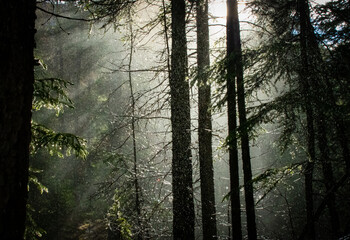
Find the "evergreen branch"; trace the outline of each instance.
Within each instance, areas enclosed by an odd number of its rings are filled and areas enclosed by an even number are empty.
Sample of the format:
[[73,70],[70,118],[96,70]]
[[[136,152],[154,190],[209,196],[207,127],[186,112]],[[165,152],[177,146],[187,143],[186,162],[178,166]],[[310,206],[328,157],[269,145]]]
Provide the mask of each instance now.
[[90,19],[80,18],[76,18],[65,16],[51,12],[44,9],[38,6],[35,7],[41,11],[56,17],[70,20],[81,21],[89,22],[99,20],[97,19]]

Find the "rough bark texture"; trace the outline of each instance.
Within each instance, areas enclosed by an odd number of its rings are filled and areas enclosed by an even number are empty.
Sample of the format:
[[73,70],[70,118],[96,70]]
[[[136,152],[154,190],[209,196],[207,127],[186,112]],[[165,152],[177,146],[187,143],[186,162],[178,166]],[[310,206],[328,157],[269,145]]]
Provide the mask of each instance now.
[[214,179],[212,152],[212,129],[210,105],[211,105],[211,94],[210,85],[208,81],[208,70],[210,66],[209,51],[209,39],[208,16],[208,0],[197,0],[197,53],[198,75],[198,80],[199,98],[198,102],[199,118],[198,126],[199,136],[198,134],[199,146],[200,176],[201,182],[201,192],[203,235],[203,240],[212,239],[217,239],[216,217],[215,202]]
[[246,212],[247,220],[248,238],[251,240],[257,239],[256,225],[255,220],[255,206],[253,192],[252,174],[248,131],[247,128],[246,110],[245,103],[245,93],[243,77],[243,72],[242,53],[241,46],[240,31],[238,11],[238,5],[237,0],[230,0],[228,11],[232,13],[232,25],[233,43],[232,41],[233,49],[233,53],[235,73],[237,84],[237,98],[239,118],[241,140],[242,158],[244,177],[244,186],[245,194]]
[[29,152],[29,147],[31,135],[30,127],[32,98],[34,77],[33,68],[34,59],[33,54],[34,42],[35,0],[19,0],[17,1],[2,1],[0,11],[0,54],[1,58],[0,67],[0,163],[0,239],[23,239],[25,224],[27,193]]
[[186,79],[187,73],[187,54],[185,20],[185,0],[171,0],[172,26],[172,44],[171,63],[170,84],[171,106],[172,142],[172,147],[173,157],[172,161],[173,213],[173,238],[177,240],[180,239],[194,239],[194,207],[193,198],[192,175],[191,143],[190,118],[189,88],[189,84]]
[[234,10],[233,12],[235,2],[231,0],[227,0],[227,28],[226,26],[227,33],[227,94],[228,116],[228,122],[229,138],[228,142],[229,150],[230,179],[230,188],[231,211],[232,233],[232,238],[238,240],[242,239],[241,213],[240,208],[240,197],[239,174],[238,158],[237,141],[236,133],[237,129],[236,98],[236,86],[235,81],[236,77],[235,62],[235,49],[234,45],[235,39],[235,27]]

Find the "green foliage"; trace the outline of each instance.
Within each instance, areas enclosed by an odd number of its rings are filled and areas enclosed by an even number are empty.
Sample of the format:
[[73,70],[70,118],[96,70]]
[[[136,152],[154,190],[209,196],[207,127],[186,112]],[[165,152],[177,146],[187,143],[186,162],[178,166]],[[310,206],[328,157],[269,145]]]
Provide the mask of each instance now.
[[30,204],[27,204],[26,210],[27,208],[26,215],[26,227],[24,237],[25,240],[37,240],[43,236],[46,232],[46,231],[38,226],[34,220],[31,214],[35,212],[34,208],[32,208]]
[[109,227],[115,234],[120,235],[120,239],[125,240],[130,240],[132,239],[131,226],[128,222],[123,216],[122,218],[122,214],[120,211],[120,202],[116,192],[114,196],[114,201],[108,212],[107,217]]
[[30,189],[30,184],[32,184],[37,187],[37,188],[40,192],[42,195],[45,191],[45,193],[48,193],[48,188],[42,184],[34,174],[42,173],[44,171],[40,170],[34,169],[30,167],[29,170],[29,177],[28,192]]
[[34,84],[33,103],[33,111],[37,111],[44,107],[44,108],[49,109],[54,109],[58,115],[63,109],[65,107],[73,108],[73,103],[67,95],[65,90],[69,85],[73,84],[69,82],[58,78],[44,78],[42,79],[36,79]]
[[[44,108],[49,109],[53,109],[56,111],[56,115],[63,111],[64,107],[73,108],[73,102],[68,96],[66,92],[67,87],[73,84],[65,80],[57,78],[47,78],[46,65],[40,60],[40,65],[35,70],[35,77],[33,99],[32,107],[34,111],[38,111]],[[44,148],[49,152],[51,156],[56,155],[62,158],[65,154],[70,157],[72,151],[78,157],[85,159],[87,155],[87,152],[85,142],[82,138],[69,133],[58,133],[41,124],[32,121],[32,131],[31,154],[34,155],[39,149]]]
[[[45,234],[46,234],[46,231],[37,225],[37,224],[34,220],[32,215],[35,213],[35,209],[28,203],[26,207],[26,227],[24,237],[25,240],[36,240],[40,238]],[[48,188],[41,183],[38,179],[38,177],[34,175],[42,172],[42,170],[40,170],[34,169],[30,167],[29,170],[29,177],[28,182],[29,180],[28,187],[28,191],[30,191],[30,185],[32,185],[36,186],[40,193],[40,194],[47,193],[48,193]]]
[[[86,143],[85,140],[71,133],[63,133],[57,132],[47,127],[32,120],[31,128],[32,134],[32,140],[30,146],[30,155],[35,158],[35,156],[40,149],[44,149],[46,151],[52,156],[64,157],[64,155],[68,156],[72,153],[81,158],[86,159],[87,155]],[[38,111],[44,108],[55,110],[57,116],[63,111],[64,107],[73,108],[73,103],[66,93],[66,88],[73,84],[69,82],[58,78],[47,78],[46,65],[41,61],[39,61],[40,66],[35,69],[35,77],[34,90],[32,106],[33,111]],[[47,232],[40,227],[39,227],[33,217],[36,211],[34,207],[29,204],[27,206],[27,221],[26,226],[25,239],[35,240],[43,236]],[[29,177],[28,190],[30,190],[30,186],[33,185],[39,190],[40,194],[48,193],[48,188],[38,179],[38,174],[44,172],[41,170],[34,169],[30,166],[29,173]]]
[[62,158],[65,154],[66,156],[70,156],[72,152],[78,157],[85,159],[87,155],[86,145],[85,140],[73,134],[69,133],[58,133],[48,128],[43,125],[36,123],[32,120],[32,139],[31,146],[32,154],[36,153],[39,149],[44,148],[49,152],[51,156],[55,155]]

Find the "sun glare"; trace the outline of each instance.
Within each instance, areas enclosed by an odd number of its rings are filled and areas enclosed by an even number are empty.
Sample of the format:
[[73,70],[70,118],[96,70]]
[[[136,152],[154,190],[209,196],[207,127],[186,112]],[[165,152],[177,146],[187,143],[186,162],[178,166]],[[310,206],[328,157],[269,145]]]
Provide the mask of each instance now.
[[[209,4],[209,11],[212,17],[211,23],[214,24],[226,24],[227,9],[226,4],[226,0],[211,0]],[[250,16],[249,12],[246,9],[246,1],[238,1],[238,8],[240,21],[248,21]]]

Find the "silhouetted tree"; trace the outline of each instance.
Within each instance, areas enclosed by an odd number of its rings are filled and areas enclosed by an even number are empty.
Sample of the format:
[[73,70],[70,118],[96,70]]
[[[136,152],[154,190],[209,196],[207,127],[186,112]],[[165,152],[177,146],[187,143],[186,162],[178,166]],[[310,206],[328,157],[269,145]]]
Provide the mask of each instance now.
[[308,158],[305,165],[305,194],[306,202],[307,224],[307,235],[308,239],[315,239],[314,215],[313,194],[313,178],[314,164],[316,159],[315,152],[315,140],[314,117],[314,104],[312,96],[312,76],[310,73],[312,66],[310,66],[310,57],[311,57],[308,53],[309,47],[308,34],[310,26],[307,21],[309,17],[309,10],[308,1],[302,0],[298,0],[298,12],[300,16],[300,51],[301,61],[300,80],[302,89],[302,93],[304,98],[305,104],[307,136],[307,146]]
[[200,164],[201,194],[203,239],[217,239],[216,218],[215,202],[214,181],[212,150],[212,134],[211,111],[211,93],[209,79],[210,56],[209,49],[208,7],[208,0],[198,0],[196,3],[197,44],[198,85],[198,104],[199,116],[198,125],[199,157]]
[[[306,0],[297,1],[253,1],[253,5],[260,7],[254,9],[258,14],[265,36],[271,43],[263,44],[258,51],[264,56],[263,65],[259,65],[258,73],[253,78],[257,87],[262,85],[261,79],[276,78],[286,83],[291,87],[290,91],[277,97],[274,101],[262,105],[261,111],[266,119],[273,119],[275,115],[271,110],[276,111],[283,116],[282,124],[284,129],[280,139],[287,145],[292,144],[291,137],[295,136],[306,145],[306,149],[303,164],[305,202],[306,225],[299,238],[317,239],[314,225],[320,216],[324,207],[328,206],[330,224],[332,228],[332,237],[337,238],[340,227],[336,205],[336,191],[346,178],[346,174],[337,181],[334,172],[343,172],[347,168],[348,150],[347,135],[344,123],[346,112],[343,112],[336,102],[338,92],[341,82],[332,71],[329,65],[334,55],[333,50],[347,37],[344,33],[348,27],[346,15],[346,1],[339,1],[330,7],[318,7],[318,23],[312,19],[310,2]],[[323,172],[323,182],[325,191],[322,195],[322,203],[317,206],[315,201],[319,196],[314,189],[320,186],[315,180],[319,170]],[[334,159],[338,159],[340,154],[345,163],[345,168],[333,169]],[[299,132],[300,125],[296,121],[296,117],[300,119],[301,124],[305,131]],[[317,28],[323,30],[315,30],[313,24],[318,24]],[[335,22],[337,26],[337,32],[332,26]],[[340,13],[341,17],[338,19],[334,16]],[[269,79],[267,85],[272,83]],[[321,43],[322,37],[325,41]],[[295,65],[289,63],[294,61]]]
[[25,224],[27,192],[29,157],[29,147],[31,136],[31,114],[34,78],[34,60],[33,51],[34,47],[35,21],[35,0],[22,0],[18,1],[3,1],[0,11],[0,51],[1,59],[0,74],[1,78],[0,85],[0,239],[23,239]]
[[192,174],[191,139],[190,109],[189,96],[189,84],[186,78],[187,74],[187,54],[186,31],[186,5],[184,0],[171,0],[171,17],[172,21],[171,25],[172,39],[171,65],[170,80],[171,114],[172,136],[172,168],[173,208],[173,238],[177,240],[180,239],[194,239],[194,208],[193,197]]
[[226,25],[227,43],[227,98],[228,126],[229,135],[228,140],[229,156],[230,178],[230,189],[231,211],[232,233],[232,239],[242,239],[240,199],[239,169],[238,160],[237,133],[237,122],[236,87],[236,67],[235,60],[237,52],[237,44],[235,47],[235,41],[237,41],[237,36],[235,32],[237,27],[237,17],[234,16],[234,10],[237,6],[234,1],[230,0],[227,3],[227,21]]
[[[243,68],[242,55],[238,9],[238,4],[236,0],[232,1],[228,1],[228,13],[227,20],[228,18],[227,29],[227,48],[230,49],[228,56],[232,64],[228,65],[228,69],[233,68],[233,77],[236,81],[237,97],[237,102],[239,117],[239,132],[241,140],[242,157],[244,178],[244,183],[245,197],[248,233],[248,238],[252,240],[257,238],[255,218],[255,206],[253,192],[253,188],[251,164],[250,153],[248,130],[246,114],[245,96],[245,92],[243,74]],[[231,111],[235,111],[229,109],[229,115]],[[236,137],[236,132],[232,137]],[[234,118],[233,121],[237,121]]]

